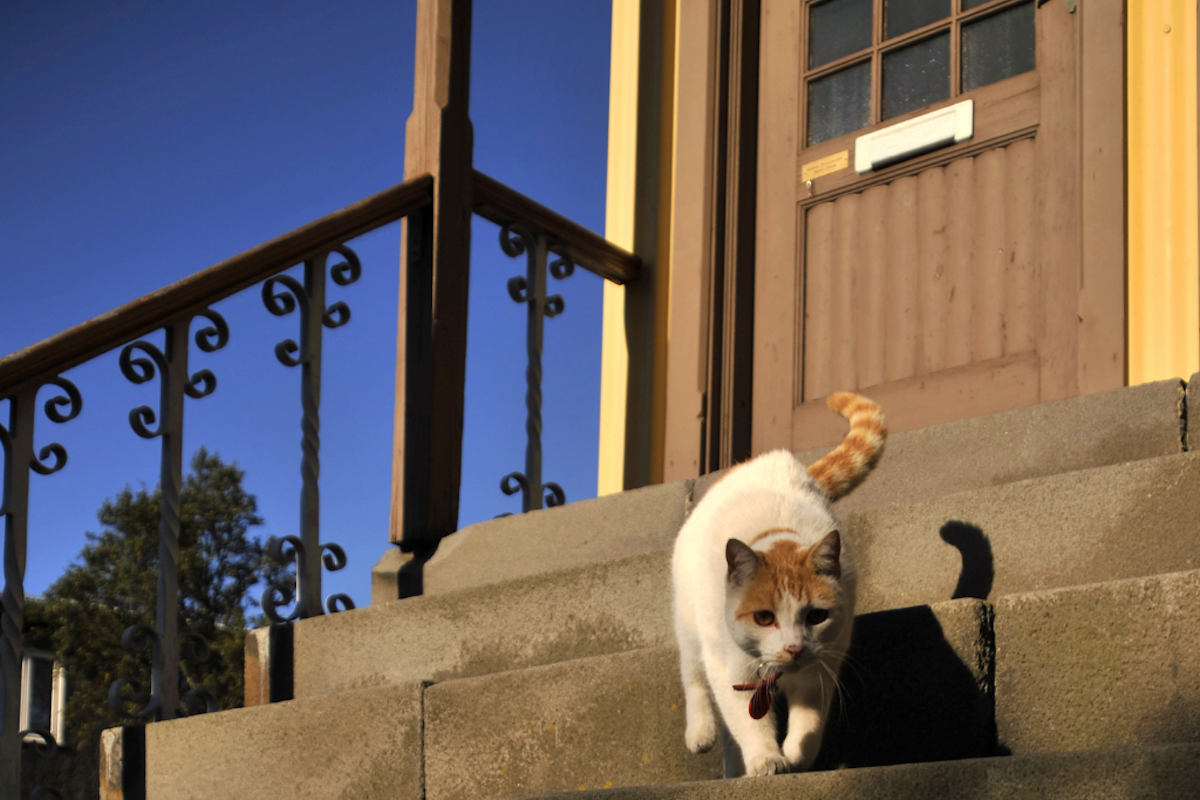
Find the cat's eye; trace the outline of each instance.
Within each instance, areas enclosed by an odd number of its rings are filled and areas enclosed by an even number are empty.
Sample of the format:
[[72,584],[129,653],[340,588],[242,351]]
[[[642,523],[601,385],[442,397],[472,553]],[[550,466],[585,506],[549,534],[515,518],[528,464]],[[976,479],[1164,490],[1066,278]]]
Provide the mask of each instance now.
[[826,621],[829,617],[829,611],[825,609],[814,608],[809,611],[806,617],[807,623],[812,626],[818,625]]
[[775,621],[775,616],[773,612],[765,610],[755,611],[753,616],[755,623],[764,627],[773,625]]

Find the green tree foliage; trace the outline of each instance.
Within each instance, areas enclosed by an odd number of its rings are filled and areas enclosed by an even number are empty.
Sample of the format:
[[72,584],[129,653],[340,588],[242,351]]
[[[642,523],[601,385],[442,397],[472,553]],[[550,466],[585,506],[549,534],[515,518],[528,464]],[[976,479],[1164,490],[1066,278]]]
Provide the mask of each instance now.
[[[53,651],[66,667],[69,684],[67,711],[68,742],[74,750],[66,783],[86,796],[96,797],[98,737],[103,728],[138,722],[130,716],[119,717],[109,708],[108,694],[111,683],[122,676],[142,683],[149,697],[150,651],[131,654],[121,648],[121,634],[134,623],[155,626],[161,489],[132,491],[128,486],[113,499],[106,500],[97,514],[103,531],[87,534],[88,541],[77,559],[40,599],[29,602],[25,637],[27,645]],[[258,603],[247,593],[262,578],[282,584],[284,568],[266,558],[266,544],[248,532],[261,523],[255,497],[243,488],[243,471],[202,449],[196,453],[182,487],[179,580],[179,631],[200,633],[211,645],[211,656],[201,664],[182,662],[181,700],[188,688],[203,688],[215,697],[220,710],[243,705],[244,644],[248,615]],[[133,712],[146,702],[136,703],[126,689],[128,711]],[[264,624],[257,615],[250,622]]]

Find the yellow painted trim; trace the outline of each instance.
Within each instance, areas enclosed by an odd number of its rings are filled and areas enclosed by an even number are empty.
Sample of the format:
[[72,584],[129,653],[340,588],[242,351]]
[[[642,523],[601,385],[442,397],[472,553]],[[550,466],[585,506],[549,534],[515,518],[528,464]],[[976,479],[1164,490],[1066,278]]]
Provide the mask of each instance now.
[[[635,207],[639,44],[640,32],[640,0],[613,0],[611,48],[606,217],[606,238],[627,250],[633,250]],[[607,281],[604,290],[598,473],[598,496],[624,491],[626,422],[629,356],[625,333],[625,288]]]
[[1197,76],[1197,21],[1195,0],[1143,0],[1128,3],[1128,174],[1129,178],[1128,381],[1130,385],[1188,375],[1200,370],[1200,253],[1198,247]]
[[598,473],[597,496],[624,491],[626,397],[628,381],[628,351],[624,333],[625,299],[624,287],[607,281],[604,287]]
[[606,234],[611,241],[643,257],[642,277],[629,288],[606,284],[602,354],[600,449],[598,472],[598,494],[607,494],[663,481],[663,472],[670,249],[671,169],[675,0],[614,0],[613,15]]

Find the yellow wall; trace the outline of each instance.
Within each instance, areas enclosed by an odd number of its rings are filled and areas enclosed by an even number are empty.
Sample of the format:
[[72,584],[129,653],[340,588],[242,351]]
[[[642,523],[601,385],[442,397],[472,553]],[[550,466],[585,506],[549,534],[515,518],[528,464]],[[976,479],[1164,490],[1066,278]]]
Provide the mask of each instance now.
[[674,0],[613,0],[606,222],[606,238],[642,258],[642,276],[630,286],[605,285],[603,322],[598,494],[603,495],[663,481],[667,312],[670,254],[671,160],[673,89]]
[[1129,385],[1179,376],[1186,377],[1200,370],[1200,261],[1198,243],[1196,0],[1128,0],[1128,172],[1129,182],[1128,353]]
[[[606,217],[606,238],[629,251],[634,249],[634,199],[636,179],[639,24],[640,0],[613,0],[611,45]],[[625,439],[629,354],[625,334],[625,288],[607,281],[604,287],[598,477],[598,495],[624,491]]]

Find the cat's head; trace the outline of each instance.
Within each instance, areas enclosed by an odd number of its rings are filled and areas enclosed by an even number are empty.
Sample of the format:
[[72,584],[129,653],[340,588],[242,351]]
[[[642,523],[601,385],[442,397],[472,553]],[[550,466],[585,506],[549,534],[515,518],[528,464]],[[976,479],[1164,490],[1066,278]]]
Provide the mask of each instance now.
[[824,651],[844,647],[852,615],[847,602],[848,591],[843,573],[841,535],[834,529],[810,547],[801,546],[791,537],[772,537],[757,551],[736,538],[727,541],[726,622],[733,637],[744,651],[770,668],[784,672],[792,672],[815,664]]

